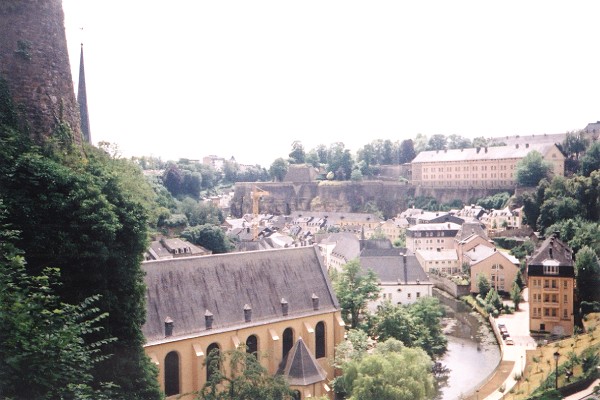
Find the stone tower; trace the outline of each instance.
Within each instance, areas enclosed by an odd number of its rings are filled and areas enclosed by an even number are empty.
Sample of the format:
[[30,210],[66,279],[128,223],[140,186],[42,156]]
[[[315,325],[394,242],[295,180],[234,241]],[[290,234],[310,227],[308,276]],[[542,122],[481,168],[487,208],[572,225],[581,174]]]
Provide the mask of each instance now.
[[84,141],[90,144],[92,143],[91,137],[90,126],[87,102],[87,97],[85,77],[84,59],[83,50],[83,43],[81,46],[79,75],[77,98],[79,106],[80,115],[81,119],[81,128],[82,136]]
[[80,144],[82,140],[80,124],[79,107],[76,100],[69,62],[62,5],[62,0],[0,0],[0,77],[6,80],[24,128],[35,141],[41,142],[55,133],[60,123],[65,123],[70,127],[74,135],[74,142]]

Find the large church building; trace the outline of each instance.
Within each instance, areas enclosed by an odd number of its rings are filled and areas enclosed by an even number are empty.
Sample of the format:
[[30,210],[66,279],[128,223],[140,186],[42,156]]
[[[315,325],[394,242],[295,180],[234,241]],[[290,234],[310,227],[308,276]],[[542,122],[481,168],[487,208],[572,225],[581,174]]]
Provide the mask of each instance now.
[[330,382],[334,377],[333,361],[335,346],[344,339],[344,326],[339,306],[318,250],[314,246],[255,252],[247,252],[152,261],[142,263],[147,289],[147,321],[142,329],[147,341],[144,349],[159,369],[159,381],[168,398],[174,398],[200,390],[206,382],[210,372],[204,364],[207,355],[214,351],[225,352],[245,345],[248,352],[257,353],[262,364],[270,374],[283,374],[298,398],[315,397],[330,395]]

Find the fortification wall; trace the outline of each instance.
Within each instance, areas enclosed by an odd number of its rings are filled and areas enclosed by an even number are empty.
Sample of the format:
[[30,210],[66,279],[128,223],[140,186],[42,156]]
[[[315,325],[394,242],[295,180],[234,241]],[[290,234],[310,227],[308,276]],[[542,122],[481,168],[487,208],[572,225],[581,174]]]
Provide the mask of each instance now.
[[78,105],[75,96],[67,49],[62,0],[0,0],[0,77],[6,80],[21,120],[24,124],[23,128],[35,140],[39,142],[55,133],[60,121],[71,127],[76,144],[81,142],[81,131]]
[[428,196],[436,198],[439,203],[448,203],[454,200],[458,199],[467,204],[476,198],[486,197],[499,192],[499,190],[481,189],[463,189],[417,188],[411,185],[399,182],[379,181],[345,182],[329,181],[317,182],[296,183],[282,182],[237,183],[231,205],[231,214],[237,217],[252,212],[252,199],[251,192],[255,184],[268,193],[260,200],[259,213],[286,214],[296,211],[361,212],[367,203],[372,202],[383,213],[385,218],[393,217],[410,206],[410,202],[417,196]]

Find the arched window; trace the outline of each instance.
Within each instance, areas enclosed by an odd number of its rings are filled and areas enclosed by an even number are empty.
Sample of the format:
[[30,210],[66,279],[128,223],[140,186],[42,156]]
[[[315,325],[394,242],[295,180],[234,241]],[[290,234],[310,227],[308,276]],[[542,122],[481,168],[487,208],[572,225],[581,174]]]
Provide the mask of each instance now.
[[286,328],[283,333],[283,345],[282,358],[285,358],[286,356],[293,346],[294,340],[294,334],[292,328]]
[[164,375],[165,395],[168,396],[175,395],[180,393],[179,360],[179,354],[175,351],[171,351],[166,355],[164,365]]
[[321,358],[326,356],[326,346],[325,329],[325,325],[323,321],[317,323],[315,330],[315,337],[316,343],[315,354],[316,358]]
[[295,389],[292,393],[292,396],[293,400],[300,400],[302,399],[300,391],[296,390]]
[[206,369],[207,373],[206,377],[208,383],[215,372],[219,370],[221,366],[220,363],[220,348],[218,343],[212,343],[207,347],[206,364]]
[[255,335],[250,335],[246,340],[247,353],[257,356],[258,348],[258,339]]

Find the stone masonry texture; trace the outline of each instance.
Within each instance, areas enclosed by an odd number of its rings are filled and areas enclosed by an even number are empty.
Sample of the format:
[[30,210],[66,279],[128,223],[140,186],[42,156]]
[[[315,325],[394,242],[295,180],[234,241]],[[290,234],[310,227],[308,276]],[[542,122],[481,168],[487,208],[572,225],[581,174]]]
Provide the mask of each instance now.
[[67,124],[72,130],[75,144],[81,143],[79,108],[75,95],[68,54],[62,5],[62,0],[0,0],[0,77],[6,80],[24,128],[35,141],[41,142],[53,135],[61,122]]

